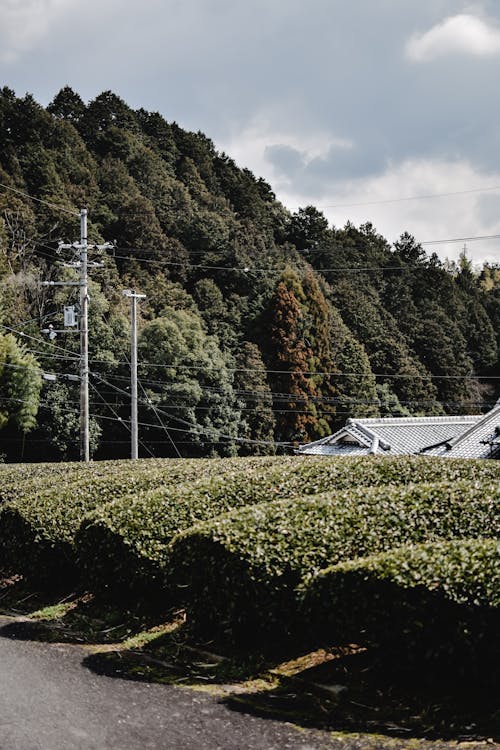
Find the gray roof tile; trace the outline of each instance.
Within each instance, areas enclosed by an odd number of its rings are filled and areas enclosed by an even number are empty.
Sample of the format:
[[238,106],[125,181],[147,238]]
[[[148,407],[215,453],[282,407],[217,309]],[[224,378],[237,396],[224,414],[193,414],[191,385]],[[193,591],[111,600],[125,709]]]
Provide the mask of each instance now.
[[[377,448],[376,453],[400,455],[416,454],[445,441],[455,443],[464,433],[468,433],[485,419],[482,415],[465,415],[461,416],[385,418],[348,419],[344,427],[332,435],[315,442],[301,446],[297,452],[310,455],[363,455],[371,452],[374,436],[378,437],[380,443]],[[451,455],[444,447],[426,451],[425,455]]]

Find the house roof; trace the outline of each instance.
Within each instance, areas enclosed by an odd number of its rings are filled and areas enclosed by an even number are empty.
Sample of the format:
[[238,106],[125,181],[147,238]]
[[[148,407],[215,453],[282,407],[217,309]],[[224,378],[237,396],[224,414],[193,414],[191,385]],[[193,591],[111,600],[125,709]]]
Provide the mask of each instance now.
[[345,426],[334,434],[317,441],[299,446],[298,454],[315,455],[365,455],[371,453],[394,455],[404,455],[422,453],[429,455],[441,455],[444,450],[447,455],[451,455],[449,449],[446,453],[444,444],[455,446],[458,438],[474,429],[479,423],[484,421],[483,415],[465,415],[461,416],[385,418],[348,419]]
[[430,452],[430,455],[439,455],[451,457],[470,458],[500,458],[500,403],[495,408],[482,417],[478,422],[470,427],[453,441],[450,446],[442,446]]

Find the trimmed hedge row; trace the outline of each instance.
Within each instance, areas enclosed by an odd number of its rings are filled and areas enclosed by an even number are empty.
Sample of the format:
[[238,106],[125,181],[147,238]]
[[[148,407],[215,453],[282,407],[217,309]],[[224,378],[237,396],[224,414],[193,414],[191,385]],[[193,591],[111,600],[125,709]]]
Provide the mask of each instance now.
[[500,542],[493,539],[469,539],[424,544],[402,548],[360,559],[343,562],[323,570],[306,583],[300,616],[311,626],[312,641],[377,643],[412,660],[425,658],[455,660],[458,654],[469,661],[485,656],[496,658],[500,656],[498,637],[500,630]]
[[498,482],[472,482],[465,480],[403,487],[394,486],[363,488],[296,500],[275,501],[245,508],[188,530],[175,538],[169,550],[166,586],[179,583],[195,627],[207,633],[245,643],[274,636],[281,637],[297,628],[298,586],[304,576],[334,563],[390,549],[409,542],[481,536],[498,536],[500,531],[500,486]]
[[113,598],[125,599],[130,598],[145,600],[158,595],[164,580],[164,566],[169,542],[178,533],[201,521],[211,519],[234,508],[256,500],[250,490],[251,500],[246,494],[226,495],[226,488],[248,476],[253,471],[266,472],[276,464],[276,458],[254,458],[217,460],[210,463],[211,472],[197,472],[197,480],[170,487],[157,488],[137,496],[128,496],[109,504],[98,508],[86,517],[76,535],[75,542],[83,579],[92,590]]
[[162,487],[134,498],[128,497],[96,510],[83,523],[76,540],[79,559],[85,580],[94,588],[115,596],[150,596],[149,583],[153,583],[155,590],[169,556],[169,543],[174,535],[198,522],[208,520],[229,510],[281,498],[293,499],[333,489],[345,489],[360,486],[384,486],[391,483],[407,485],[415,482],[466,479],[500,480],[500,466],[496,462],[452,460],[424,457],[376,457],[339,458],[281,457],[223,460],[220,464],[220,476],[208,482],[171,491]]
[[[0,503],[5,502],[42,491],[55,482],[77,480],[87,481],[95,478],[112,474],[118,474],[132,466],[132,461],[118,460],[120,461],[106,461],[91,463],[65,462],[59,463],[33,464],[5,465],[0,469]],[[142,459],[133,463],[135,470],[142,471],[146,465],[150,468],[154,465],[161,466],[162,461],[158,459]]]
[[[74,473],[70,471],[66,479],[60,476],[51,477],[52,486],[48,486],[48,477],[42,477],[21,484],[16,499],[0,505],[0,559],[3,565],[14,571],[36,578],[42,582],[54,584],[75,578],[77,574],[74,544],[74,536],[84,517],[95,508],[131,493],[135,495],[160,485],[174,488],[178,483],[195,476],[210,475],[218,470],[218,462],[208,459],[176,460],[98,463]],[[91,554],[100,553],[95,546]]]

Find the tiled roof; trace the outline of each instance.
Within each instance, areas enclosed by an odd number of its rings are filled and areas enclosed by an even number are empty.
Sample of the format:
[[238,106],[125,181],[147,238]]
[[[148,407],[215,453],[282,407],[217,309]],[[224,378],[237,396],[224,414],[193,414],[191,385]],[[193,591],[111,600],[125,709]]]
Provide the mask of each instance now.
[[368,427],[390,446],[390,453],[397,454],[409,454],[418,453],[424,449],[441,442],[455,439],[468,429],[476,424],[481,416],[470,416],[448,417],[414,417],[395,419],[388,418],[377,420],[360,420],[364,426]]
[[[371,453],[403,455],[420,453],[425,449],[444,442],[456,441],[461,435],[477,425],[484,418],[480,415],[461,416],[385,418],[349,419],[344,427],[334,434],[315,442],[300,446],[298,453],[317,455],[361,455]],[[441,455],[433,451],[425,451],[426,455]]]
[[450,450],[444,446],[436,450],[436,452],[432,451],[430,455],[439,455],[451,457],[472,458],[500,458],[500,406],[498,406],[485,415],[476,423],[458,437],[452,444]]

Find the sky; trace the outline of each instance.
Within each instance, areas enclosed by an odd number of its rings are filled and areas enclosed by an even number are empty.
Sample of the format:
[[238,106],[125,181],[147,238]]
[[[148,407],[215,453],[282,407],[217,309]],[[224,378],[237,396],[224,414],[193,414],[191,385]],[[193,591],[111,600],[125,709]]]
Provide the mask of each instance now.
[[[438,240],[500,234],[500,3],[496,0],[465,2],[453,0],[238,0],[0,0],[0,81],[21,96],[28,92],[46,106],[63,86],[69,85],[87,101],[111,88],[131,106],[158,112],[188,129],[205,132],[217,147],[270,183],[278,198],[292,211],[309,204],[319,207],[335,227],[369,221],[392,243],[406,230],[442,257],[456,258],[465,243],[433,244]],[[468,255],[475,262],[500,262],[500,239],[466,242]]]

